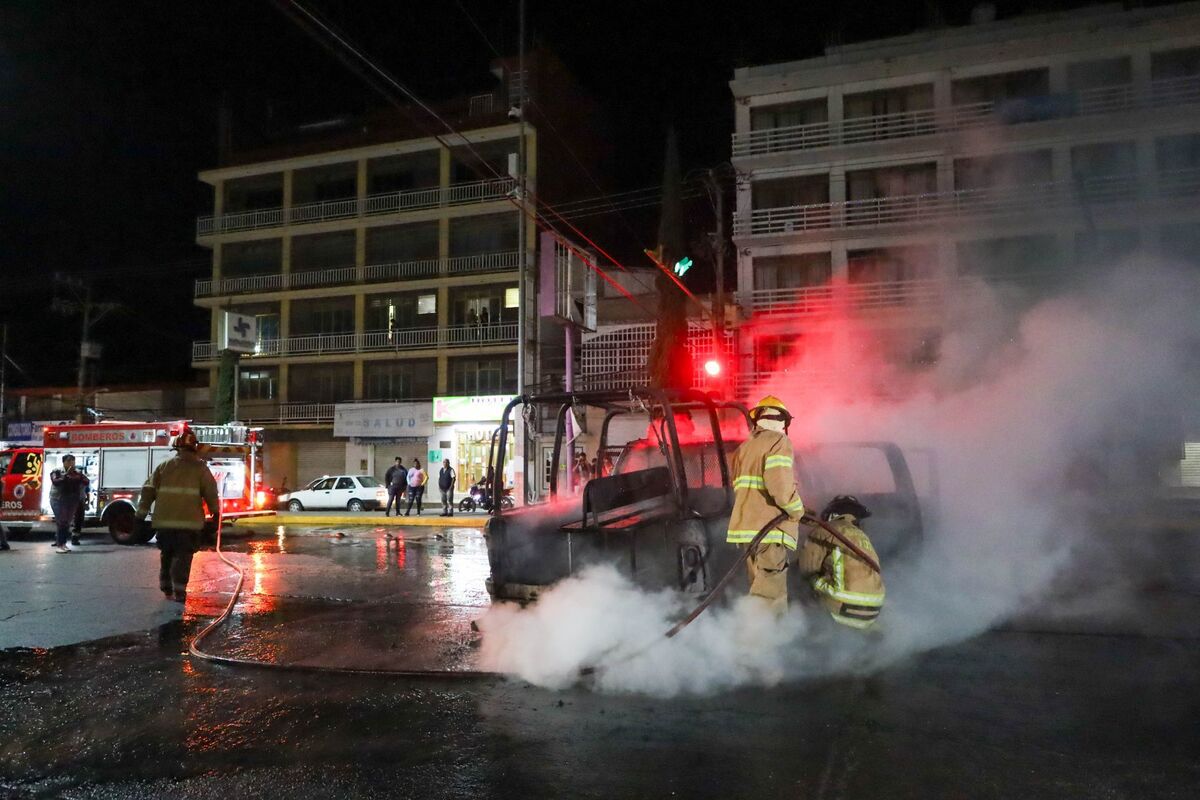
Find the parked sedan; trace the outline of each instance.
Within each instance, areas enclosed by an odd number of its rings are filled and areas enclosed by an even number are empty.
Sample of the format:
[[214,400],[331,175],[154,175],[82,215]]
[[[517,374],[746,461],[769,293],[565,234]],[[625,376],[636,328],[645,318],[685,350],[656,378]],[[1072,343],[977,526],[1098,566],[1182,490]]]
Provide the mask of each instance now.
[[382,483],[372,476],[324,476],[311,482],[307,487],[279,496],[279,505],[294,512],[310,509],[346,509],[354,512],[382,508],[386,503],[387,495]]

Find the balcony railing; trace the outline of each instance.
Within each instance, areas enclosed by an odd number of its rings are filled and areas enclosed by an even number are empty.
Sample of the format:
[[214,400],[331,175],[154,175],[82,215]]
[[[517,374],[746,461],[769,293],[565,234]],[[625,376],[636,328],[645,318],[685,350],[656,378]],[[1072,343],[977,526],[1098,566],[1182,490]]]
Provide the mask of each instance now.
[[733,156],[743,157],[920,136],[961,130],[991,124],[1009,124],[1079,116],[1089,116],[1139,108],[1154,108],[1200,102],[1200,75],[1154,81],[1146,95],[1140,95],[1133,84],[1122,85],[999,101],[957,105],[944,109],[927,109],[846,119],[838,123],[825,122],[758,130],[733,134]]
[[[432,328],[399,329],[391,331],[371,331],[360,333],[317,334],[265,340],[261,341],[259,350],[246,358],[340,354],[446,348],[474,347],[517,344],[517,322],[487,325],[463,325]],[[193,342],[192,363],[202,363],[216,360],[219,355],[216,343],[207,341]]]
[[275,274],[225,278],[220,280],[204,279],[195,281],[195,297],[205,297],[238,294],[271,292],[296,289],[429,278],[444,275],[493,272],[515,270],[520,266],[520,251],[505,251],[444,259],[430,259],[372,264],[359,268],[349,266],[287,274]]
[[277,227],[287,224],[305,224],[468,204],[503,199],[516,185],[511,177],[456,184],[449,186],[395,192],[296,205],[287,209],[277,208],[203,216],[197,219],[196,235],[199,237]]
[[1126,202],[1137,198],[1138,178],[1132,175],[1119,175],[1058,182],[956,190],[952,191],[862,199],[836,203],[815,204],[752,210],[748,220],[743,214],[735,218],[734,232],[737,236],[788,233],[858,226],[924,223],[954,217],[981,216],[1001,216],[1013,214],[1042,214],[1049,210],[1067,208],[1082,203]]

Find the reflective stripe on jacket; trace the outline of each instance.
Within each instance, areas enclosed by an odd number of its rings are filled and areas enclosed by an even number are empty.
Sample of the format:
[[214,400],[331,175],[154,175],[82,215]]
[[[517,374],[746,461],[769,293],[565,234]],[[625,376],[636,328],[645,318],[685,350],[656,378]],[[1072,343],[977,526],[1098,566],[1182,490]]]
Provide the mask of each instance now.
[[216,517],[220,515],[220,502],[216,483],[205,461],[194,455],[184,452],[158,466],[142,488],[138,504],[137,518],[145,518],[153,505],[154,517],[153,521],[155,529],[180,530],[201,530],[206,520],[205,504],[211,516]]
[[[845,549],[833,535],[818,526],[811,531],[799,559],[802,574],[837,622],[854,628],[867,628],[875,622],[884,603],[885,591],[883,577],[852,552]],[[868,537],[856,524],[853,515],[839,515],[828,521],[831,526],[878,562],[878,558]]]
[[727,535],[727,543],[749,543],[760,530],[783,510],[790,518],[766,535],[763,544],[783,544],[793,550],[797,547],[798,521],[804,512],[804,506],[797,490],[793,466],[794,458],[792,445],[784,434],[762,428],[756,428],[750,438],[739,447],[732,458],[731,475],[734,492],[734,502]]

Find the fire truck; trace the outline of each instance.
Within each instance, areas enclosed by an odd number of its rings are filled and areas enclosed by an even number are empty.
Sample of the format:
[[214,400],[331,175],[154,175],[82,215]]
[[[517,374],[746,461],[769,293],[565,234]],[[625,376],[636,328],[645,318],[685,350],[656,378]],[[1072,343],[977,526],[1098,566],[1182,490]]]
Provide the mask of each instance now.
[[174,455],[169,442],[186,427],[192,428],[201,444],[200,450],[217,482],[224,518],[266,514],[267,495],[262,489],[262,429],[237,424],[221,425],[200,425],[181,420],[158,422],[106,422],[94,424],[53,424],[44,426],[42,447],[21,447],[0,451],[0,523],[15,531],[27,530],[35,522],[52,520],[48,487],[50,471],[60,468],[64,455],[75,455],[76,467],[88,477],[91,485],[85,503],[85,524],[106,526],[114,540],[122,544],[138,544],[147,541],[134,524],[137,500],[143,484],[156,467]]

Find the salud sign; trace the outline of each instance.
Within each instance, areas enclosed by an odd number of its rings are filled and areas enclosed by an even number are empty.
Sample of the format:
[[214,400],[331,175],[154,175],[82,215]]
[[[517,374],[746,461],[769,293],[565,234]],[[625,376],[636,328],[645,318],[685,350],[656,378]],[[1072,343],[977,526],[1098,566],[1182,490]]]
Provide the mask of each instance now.
[[239,353],[255,353],[257,344],[257,322],[256,317],[227,311],[222,315],[219,327],[218,350],[223,351],[228,350]]
[[433,422],[499,422],[505,409],[515,396],[511,395],[501,395],[499,396],[465,396],[435,397],[433,403]]
[[427,403],[364,403],[336,404],[334,410],[334,437],[342,437],[393,439],[404,438],[427,438],[434,433],[430,407]]

